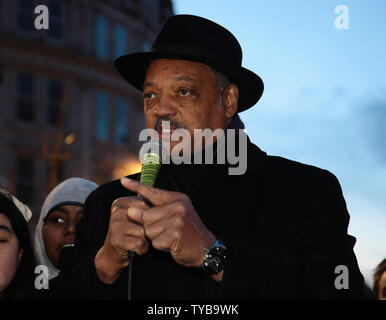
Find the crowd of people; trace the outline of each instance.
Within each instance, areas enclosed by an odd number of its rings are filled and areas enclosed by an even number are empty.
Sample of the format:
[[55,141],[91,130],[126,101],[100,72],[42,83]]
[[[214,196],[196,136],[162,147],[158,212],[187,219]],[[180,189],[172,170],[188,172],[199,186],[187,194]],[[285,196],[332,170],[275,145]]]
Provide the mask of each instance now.
[[60,273],[59,260],[60,253],[63,248],[74,246],[75,240],[75,229],[78,222],[83,216],[83,206],[87,197],[98,185],[91,181],[80,178],[70,178],[57,185],[47,196],[42,207],[37,225],[32,234],[28,223],[32,216],[31,210],[14,196],[3,189],[0,190],[0,299],[10,300],[17,299],[32,299],[39,298],[39,291],[48,286],[39,286],[34,283],[38,275],[35,271],[37,266],[43,266],[46,270],[48,277],[47,281],[54,278]]
[[[31,210],[14,196],[3,189],[0,190],[0,300],[37,299],[48,296],[39,292],[45,288],[35,284],[38,275],[35,271],[37,266],[45,266],[48,271],[48,281],[56,277],[60,272],[59,254],[63,248],[74,246],[76,225],[82,217],[83,206],[89,194],[99,186],[93,182],[80,178],[70,178],[57,185],[48,195],[43,203],[38,222],[32,236],[28,223],[32,216]],[[377,267],[374,273],[374,280],[372,293],[375,299],[386,300],[386,258]]]

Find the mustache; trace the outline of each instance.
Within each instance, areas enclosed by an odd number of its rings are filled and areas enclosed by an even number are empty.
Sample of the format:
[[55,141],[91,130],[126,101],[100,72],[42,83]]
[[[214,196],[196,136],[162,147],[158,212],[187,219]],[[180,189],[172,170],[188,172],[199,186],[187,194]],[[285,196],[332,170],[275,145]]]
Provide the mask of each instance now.
[[157,118],[156,122],[154,126],[154,129],[157,130],[157,129],[161,124],[162,126],[162,121],[168,121],[171,128],[172,127],[178,129],[182,128],[185,129],[185,127],[183,125],[176,121],[174,121],[167,117],[160,117],[162,118]]

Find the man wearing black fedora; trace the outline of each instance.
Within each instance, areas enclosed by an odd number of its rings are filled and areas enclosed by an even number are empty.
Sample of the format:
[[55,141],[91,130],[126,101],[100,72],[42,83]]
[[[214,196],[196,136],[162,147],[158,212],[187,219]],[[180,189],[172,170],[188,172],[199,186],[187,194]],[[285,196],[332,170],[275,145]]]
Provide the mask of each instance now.
[[[139,182],[139,174],[108,183],[95,190],[86,200],[84,216],[78,226],[75,247],[63,254],[62,261],[71,256],[71,263],[52,284],[53,292],[63,297],[79,298],[158,299],[363,299],[363,281],[353,249],[356,239],[347,234],[349,216],[338,180],[328,171],[279,157],[267,155],[248,139],[246,148],[247,166],[245,173],[238,175],[228,175],[230,163],[204,164],[161,165],[154,187],[149,187]],[[256,104],[262,95],[264,86],[259,76],[242,67],[242,51],[237,39],[227,30],[212,21],[192,15],[177,15],[169,18],[153,45],[151,52],[129,54],[116,59],[115,66],[124,79],[143,93],[146,127],[155,129],[162,137],[165,133],[164,122],[169,122],[168,133],[182,127],[192,134],[195,129],[241,129],[243,125],[238,114]],[[128,252],[136,252],[133,261],[129,260]]]

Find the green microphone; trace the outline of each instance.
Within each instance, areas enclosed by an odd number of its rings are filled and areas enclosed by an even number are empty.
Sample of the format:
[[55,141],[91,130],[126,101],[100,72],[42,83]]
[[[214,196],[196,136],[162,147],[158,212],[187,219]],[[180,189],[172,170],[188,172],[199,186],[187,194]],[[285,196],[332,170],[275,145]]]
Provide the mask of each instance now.
[[140,152],[140,159],[142,163],[142,169],[140,178],[140,182],[150,187],[154,187],[158,172],[161,166],[162,160],[162,143],[158,140],[149,140],[151,141],[143,145]]
[[140,178],[140,182],[148,186],[153,187],[155,183],[157,176],[159,170],[161,166],[161,158],[159,154],[153,153],[145,153],[142,165],[142,169]]

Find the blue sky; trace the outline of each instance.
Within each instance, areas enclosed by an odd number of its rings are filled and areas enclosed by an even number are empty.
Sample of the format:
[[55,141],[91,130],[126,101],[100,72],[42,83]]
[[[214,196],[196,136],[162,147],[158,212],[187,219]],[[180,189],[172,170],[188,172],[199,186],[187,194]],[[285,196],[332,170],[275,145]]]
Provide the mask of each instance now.
[[[358,239],[354,249],[362,272],[368,284],[372,286],[372,273],[377,264],[386,257],[386,0],[292,0],[249,1],[245,0],[173,0],[175,12],[198,15],[213,20],[230,30],[239,41],[243,50],[243,66],[257,73],[264,81],[265,91],[260,101],[251,109],[241,114],[251,140],[269,154],[281,156],[326,169],[334,173],[340,181],[351,217],[349,233]],[[347,30],[336,30],[334,22],[337,16],[333,11],[337,5],[344,5],[348,8],[349,26]]]

